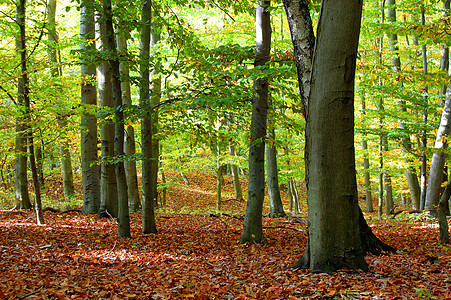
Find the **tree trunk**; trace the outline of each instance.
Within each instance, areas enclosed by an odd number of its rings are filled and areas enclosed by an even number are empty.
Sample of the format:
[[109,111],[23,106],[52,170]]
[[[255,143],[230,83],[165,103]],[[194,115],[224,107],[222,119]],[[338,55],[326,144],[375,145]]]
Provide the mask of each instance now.
[[432,159],[430,170],[426,201],[426,206],[428,210],[433,216],[437,217],[438,212],[436,207],[439,205],[440,195],[442,190],[441,186],[444,176],[445,155],[444,150],[448,147],[447,138],[451,131],[451,86],[449,86],[446,93],[446,99],[439,128],[437,132],[437,136],[434,148],[435,148]]
[[[370,164],[368,156],[368,143],[366,138],[366,134],[364,134],[362,141],[362,147],[364,152],[363,163],[364,173],[364,177],[366,196],[366,211],[368,212],[372,212],[374,211],[372,199],[371,187],[371,183],[369,170]],[[366,108],[365,95],[362,95],[361,100],[361,108],[362,118],[365,119],[366,112]]]
[[[28,188],[27,169],[27,163],[28,159],[27,152],[27,129],[25,117],[23,113],[19,113],[16,121],[15,132],[16,130],[15,149],[16,154],[15,159],[15,190],[16,208],[21,209],[31,209],[32,205],[30,200]],[[18,82],[18,97],[17,101],[18,105],[17,110],[21,112],[25,111],[24,90],[23,78],[20,75]],[[18,37],[16,43],[17,52],[21,55],[20,48],[21,46],[20,41],[20,37]]]
[[[426,154],[427,144],[427,133],[426,129],[422,130],[421,145],[423,149],[423,153],[421,155],[421,192],[420,207],[422,211],[425,207],[427,195],[427,158]],[[427,126],[428,120],[428,87],[424,87],[423,91],[425,96],[424,97],[423,126]],[[422,47],[422,53],[423,71],[426,76],[428,73],[427,50],[425,43]],[[425,10],[424,5],[421,5],[421,25],[425,27]]]
[[157,231],[154,214],[154,204],[152,183],[152,161],[153,157],[152,142],[152,115],[150,109],[150,95],[149,91],[150,87],[149,78],[150,41],[151,33],[151,1],[143,0],[142,3],[142,22],[141,35],[140,58],[140,72],[141,76],[140,85],[140,101],[145,111],[141,124],[142,152],[143,156],[142,167],[142,190],[143,195],[142,206],[142,219],[143,225],[142,230],[145,234],[158,232]]
[[356,269],[368,269],[360,236],[358,197],[355,170],[354,129],[354,80],[363,1],[325,0],[322,4],[312,74],[311,91],[307,113],[307,127],[306,131],[308,143],[306,150],[309,159],[308,170],[308,184],[307,188],[308,198],[309,222],[310,270],[331,272],[341,268]]
[[[57,46],[58,44],[58,36],[56,28],[56,14],[57,0],[49,0],[47,6],[48,22],[47,22],[49,46],[48,51],[49,60],[52,65],[51,72],[51,76],[56,78],[62,75],[62,71],[58,66],[59,63]],[[74,197],[75,193],[73,179],[71,156],[67,138],[63,135],[60,139],[60,146],[61,168],[66,207],[70,207],[70,200]],[[63,117],[59,117],[58,122],[59,128],[61,132],[65,132],[65,128],[67,125],[67,120]]]
[[[235,194],[235,198],[240,201],[244,201],[243,200],[241,185],[239,178],[239,167],[235,164],[233,163],[230,165],[234,188]],[[233,142],[229,142],[228,146],[229,150],[229,154],[232,158],[236,156],[236,151]]]
[[[136,154],[135,137],[135,130],[132,125],[128,125],[125,131],[124,144],[124,151],[126,158],[124,162],[127,184],[128,198],[129,206],[132,211],[138,211],[141,207],[141,203],[139,194],[136,161],[130,158]],[[132,105],[131,93],[129,75],[130,77],[129,66],[126,62],[120,63],[122,99],[124,107]],[[117,34],[117,39],[118,51],[121,57],[128,57],[129,55],[127,47],[127,41],[124,34],[126,28],[120,24],[118,33]]]
[[111,67],[112,94],[114,106],[114,167],[117,186],[117,202],[118,230],[118,237],[131,237],[130,230],[127,184],[124,163],[124,114],[123,116],[124,108],[122,98],[120,71],[117,48],[116,47],[115,34],[113,26],[113,17],[111,0],[103,0],[103,16],[105,19],[105,40],[104,49],[107,49],[109,64]]
[[276,147],[274,143],[275,139],[275,132],[274,128],[270,128],[268,135],[269,142],[266,143],[266,154],[267,176],[268,191],[270,203],[270,210],[269,217],[274,218],[283,217],[287,216],[284,211],[280,193],[279,181],[278,178],[277,155]]
[[[158,134],[159,128],[158,109],[156,109],[151,112],[152,116],[151,118],[152,122],[151,126],[152,134],[152,155],[151,180],[152,198],[155,204],[157,203],[158,195],[158,174],[159,166],[160,148],[160,144]],[[159,103],[161,99],[161,85],[162,81],[161,76],[161,64],[159,60],[155,58],[155,64],[153,69],[150,74],[152,80],[151,85],[152,94],[150,104],[153,107]],[[161,37],[160,28],[159,28],[153,24],[151,31],[151,35],[150,46],[154,46],[157,45]]]
[[86,111],[82,113],[81,122],[81,161],[82,175],[83,197],[83,207],[82,211],[86,213],[95,214],[99,212],[100,204],[100,188],[98,159],[97,130],[97,120],[95,114],[90,113],[91,109],[97,105],[97,95],[94,81],[96,74],[96,68],[94,64],[90,63],[89,52],[94,51],[96,46],[94,42],[95,38],[95,26],[93,0],[81,0],[80,5],[80,33],[82,42],[81,47],[82,52],[81,61],[81,102]]
[[450,179],[449,177],[448,182],[442,195],[441,195],[438,207],[438,219],[440,228],[439,231],[439,237],[440,243],[449,244],[449,227],[447,217],[447,207],[451,194],[451,177]]
[[[254,93],[252,101],[252,112],[250,134],[249,167],[249,178],[248,197],[242,235],[239,243],[253,242],[260,243],[264,242],[262,226],[262,212],[265,193],[265,170],[264,165],[266,129],[268,102],[268,79],[265,77],[260,77],[254,81]],[[254,66],[264,68],[270,58],[271,38],[270,13],[270,0],[259,0],[257,4],[256,15],[256,43],[257,41],[256,56]]]
[[[23,93],[18,97],[22,97],[25,111],[25,116],[24,117],[26,124],[31,124],[31,108],[29,94],[29,86],[27,66],[26,27],[25,15],[26,11],[25,8],[26,0],[19,0],[17,8],[17,23],[19,27],[20,37],[19,47],[20,55],[21,76],[18,84],[22,86],[18,89]],[[37,172],[33,136],[33,128],[29,125],[25,125],[27,131],[28,147],[29,157],[32,174],[33,183],[35,195],[35,201],[36,221],[38,225],[44,224],[44,218],[42,208],[40,185],[39,177]]]
[[[114,108],[112,78],[112,68],[110,60],[103,60],[98,70],[99,98],[100,106],[106,110],[105,115],[101,129],[101,153],[102,157],[101,172],[101,205],[99,213],[100,216],[110,216],[117,217],[118,215],[117,184],[116,180],[115,167],[112,161],[114,157],[114,134],[115,126],[111,120]],[[107,49],[108,45],[107,34],[107,30],[104,16],[99,17],[100,37],[96,40],[100,41],[100,51],[103,51],[105,55],[108,55]]]

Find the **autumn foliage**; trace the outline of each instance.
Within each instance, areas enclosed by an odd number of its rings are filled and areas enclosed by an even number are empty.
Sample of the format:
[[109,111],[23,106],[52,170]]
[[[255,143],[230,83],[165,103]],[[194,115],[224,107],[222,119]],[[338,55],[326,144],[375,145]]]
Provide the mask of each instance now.
[[[158,234],[147,235],[141,234],[141,219],[139,214],[131,214],[131,239],[118,239],[116,221],[76,212],[60,213],[45,211],[46,225],[37,227],[32,211],[0,211],[0,299],[368,299],[451,299],[451,248],[438,243],[438,229],[435,221],[403,214],[382,220],[367,214],[368,221],[376,235],[389,244],[400,250],[396,253],[379,256],[367,256],[370,272],[340,271],[334,274],[314,274],[309,271],[288,269],[302,254],[307,238],[306,225],[302,222],[294,222],[295,218],[277,219],[264,218],[264,232],[268,242],[264,245],[238,244],[242,226],[242,216],[245,206],[245,202],[227,201],[228,215],[206,213],[214,206],[214,185],[211,185],[211,200],[208,188],[210,177],[191,177],[192,183],[190,188],[181,185],[173,187],[168,197],[168,211],[157,213]],[[190,209],[202,214],[184,214]],[[180,212],[168,213],[170,207]]]

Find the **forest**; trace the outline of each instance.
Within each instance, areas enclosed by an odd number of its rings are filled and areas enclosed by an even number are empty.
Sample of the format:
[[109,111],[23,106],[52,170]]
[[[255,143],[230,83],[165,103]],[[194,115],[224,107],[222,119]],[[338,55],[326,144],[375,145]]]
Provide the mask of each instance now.
[[450,0],[234,0],[74,0],[0,0],[0,141],[0,299],[451,299],[451,249],[449,241],[451,182],[448,167],[448,136],[451,130],[451,91],[449,67],[451,37]]

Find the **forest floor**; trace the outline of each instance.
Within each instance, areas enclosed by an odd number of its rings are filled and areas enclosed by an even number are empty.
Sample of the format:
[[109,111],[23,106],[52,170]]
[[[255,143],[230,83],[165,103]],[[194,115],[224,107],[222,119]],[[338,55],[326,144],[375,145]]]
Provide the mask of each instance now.
[[[167,209],[159,209],[156,215],[158,234],[145,235],[141,233],[141,219],[139,214],[131,214],[132,239],[117,238],[117,225],[114,219],[103,219],[77,212],[59,213],[45,211],[46,225],[36,226],[34,213],[27,211],[0,211],[0,299],[432,299],[451,299],[451,246],[438,244],[438,223],[423,217],[406,214],[380,219],[373,214],[366,214],[366,218],[377,236],[387,243],[397,248],[399,252],[366,258],[370,268],[368,272],[343,270],[332,274],[314,274],[309,271],[286,269],[302,256],[307,236],[305,224],[293,222],[294,218],[264,219],[264,233],[268,241],[265,245],[238,244],[242,227],[241,217],[244,213],[246,203],[233,200],[225,201],[223,208],[227,215],[215,214],[215,177],[203,174],[190,174],[190,187],[175,183],[168,192]],[[226,178],[225,199],[231,194],[231,178]],[[265,204],[265,214],[269,210]]]

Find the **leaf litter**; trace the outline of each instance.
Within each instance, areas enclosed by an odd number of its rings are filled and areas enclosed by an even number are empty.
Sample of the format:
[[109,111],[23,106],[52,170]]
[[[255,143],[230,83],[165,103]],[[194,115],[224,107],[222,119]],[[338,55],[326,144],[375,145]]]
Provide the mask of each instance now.
[[[245,203],[230,202],[230,206],[225,208],[231,215],[209,214],[192,215],[158,212],[156,220],[159,233],[148,235],[141,234],[141,220],[139,214],[131,214],[131,239],[117,239],[117,225],[115,219],[102,219],[95,216],[74,212],[63,214],[45,212],[46,225],[36,226],[32,212],[11,213],[0,210],[0,299],[451,299],[451,246],[438,243],[438,229],[435,222],[420,219],[398,220],[369,218],[369,223],[378,237],[400,250],[396,253],[366,258],[370,268],[368,272],[344,270],[331,274],[316,274],[306,270],[286,269],[302,256],[307,238],[307,228],[303,222],[288,222],[284,219],[274,219],[264,218],[264,231],[267,241],[264,245],[238,244],[242,227],[242,220],[234,217],[244,213]],[[188,188],[179,186],[168,199],[183,208],[194,202],[197,210],[207,212],[215,198],[205,200],[205,194],[183,193]]]

